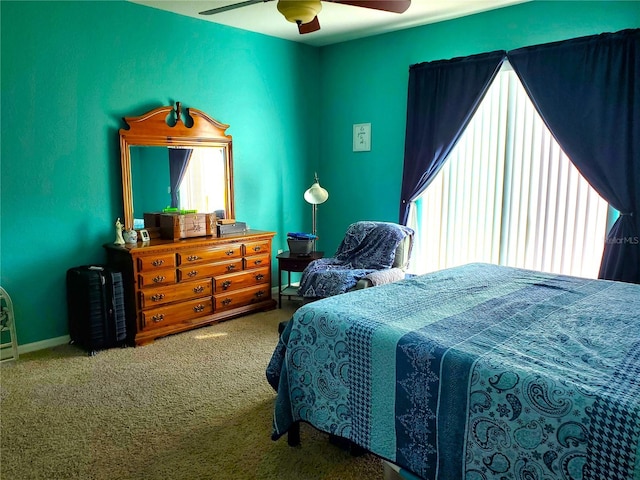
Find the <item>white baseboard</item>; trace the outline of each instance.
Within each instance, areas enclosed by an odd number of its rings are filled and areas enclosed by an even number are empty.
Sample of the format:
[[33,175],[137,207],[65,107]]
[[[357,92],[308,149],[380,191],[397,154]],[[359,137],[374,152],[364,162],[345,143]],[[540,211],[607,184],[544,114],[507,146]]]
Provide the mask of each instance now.
[[[70,341],[70,335],[62,336],[41,341],[31,343],[18,346],[18,354],[22,354],[44,349],[46,348],[50,348],[69,343]],[[279,286],[272,287],[272,298],[277,300],[278,296]]]
[[62,336],[22,345],[18,345],[18,355],[23,354],[47,348],[55,347],[61,345],[70,343],[70,337],[71,336],[67,335]]

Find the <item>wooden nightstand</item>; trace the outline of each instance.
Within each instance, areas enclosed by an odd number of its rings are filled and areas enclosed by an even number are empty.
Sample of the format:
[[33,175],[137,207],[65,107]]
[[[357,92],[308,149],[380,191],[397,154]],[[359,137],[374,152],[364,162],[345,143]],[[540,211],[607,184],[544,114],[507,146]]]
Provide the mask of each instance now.
[[[297,296],[297,287],[291,285],[291,272],[303,272],[306,267],[313,261],[324,257],[324,252],[316,251],[304,256],[303,256],[286,251],[276,256],[278,262],[278,281],[279,285],[278,300],[278,305],[281,309],[281,298],[283,295],[291,298],[291,296]],[[287,271],[287,284],[283,289],[282,284],[282,271]]]

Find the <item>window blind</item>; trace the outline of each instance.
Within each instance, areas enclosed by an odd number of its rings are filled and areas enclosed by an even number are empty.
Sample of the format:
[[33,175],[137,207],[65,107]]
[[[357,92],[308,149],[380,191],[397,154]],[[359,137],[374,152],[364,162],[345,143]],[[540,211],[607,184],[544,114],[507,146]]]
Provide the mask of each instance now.
[[556,273],[597,278],[606,232],[608,205],[586,181],[563,152],[536,111],[515,74],[508,65],[498,75],[470,123],[438,175],[412,207],[408,223],[416,232],[410,270],[415,273],[422,273],[472,262],[484,262]]

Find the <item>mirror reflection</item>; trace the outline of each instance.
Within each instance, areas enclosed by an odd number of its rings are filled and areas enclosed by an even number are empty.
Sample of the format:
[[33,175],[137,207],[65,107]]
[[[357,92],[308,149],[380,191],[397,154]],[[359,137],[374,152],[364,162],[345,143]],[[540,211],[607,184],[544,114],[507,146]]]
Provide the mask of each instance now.
[[202,213],[216,213],[217,218],[224,218],[229,206],[227,200],[229,196],[226,179],[228,179],[226,146],[202,146],[195,147],[167,146],[131,146],[130,150],[134,228],[144,228],[143,213],[161,212],[164,208],[174,208]]
[[[221,123],[200,110],[189,108],[183,111],[180,102],[176,102],[175,108],[171,106],[158,107],[140,116],[123,118],[128,127],[119,129],[120,142],[124,220],[125,229],[151,228],[144,225],[144,213],[157,214],[170,207],[173,211],[195,211],[202,214],[216,213],[216,218],[234,219],[232,136],[225,134],[229,125]],[[159,215],[151,215],[157,219]]]

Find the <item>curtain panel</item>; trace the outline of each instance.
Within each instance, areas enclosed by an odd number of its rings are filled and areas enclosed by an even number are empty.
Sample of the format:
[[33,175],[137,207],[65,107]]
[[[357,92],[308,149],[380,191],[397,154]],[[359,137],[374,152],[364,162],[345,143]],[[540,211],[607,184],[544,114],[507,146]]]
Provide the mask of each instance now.
[[508,58],[539,113],[558,142],[581,173],[600,195],[622,214],[613,226],[606,240],[599,278],[640,283],[640,49],[640,28],[523,48],[508,52]]
[[[607,236],[599,277],[606,279],[640,283],[640,28],[517,49],[506,54],[538,112],[560,145],[581,173],[600,195],[622,213]],[[437,65],[462,63],[480,56],[423,64],[425,73],[414,66],[410,69],[405,157],[400,212],[401,224],[406,222],[409,203],[419,196],[439,169],[480,101],[486,88],[480,92],[476,103],[470,102],[471,92],[478,90],[479,79],[473,75],[450,79],[438,70]],[[458,112],[469,112],[469,116],[453,114],[451,108]],[[451,86],[442,84],[451,81]]]
[[506,54],[503,50],[461,58],[416,64],[410,67],[404,165],[401,193],[400,223],[406,226],[410,203],[419,197],[439,171],[478,107],[488,88],[497,74]]
[[179,207],[178,190],[186,172],[193,149],[173,148],[168,148],[169,156],[170,183],[171,193],[171,207],[175,208]]

